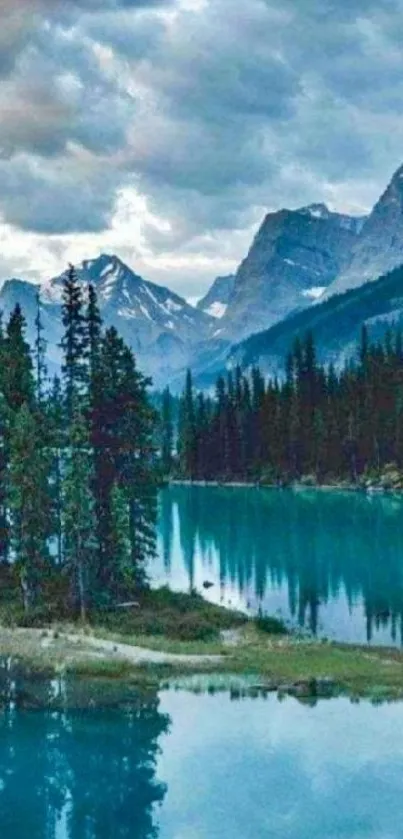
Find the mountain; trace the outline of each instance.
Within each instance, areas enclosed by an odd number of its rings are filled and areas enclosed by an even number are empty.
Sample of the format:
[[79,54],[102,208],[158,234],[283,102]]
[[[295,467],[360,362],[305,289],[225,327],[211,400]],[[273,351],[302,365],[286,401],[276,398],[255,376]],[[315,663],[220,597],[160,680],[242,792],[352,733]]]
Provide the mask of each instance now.
[[403,267],[399,267],[376,281],[362,285],[343,294],[334,295],[327,300],[293,315],[270,328],[250,337],[232,348],[227,360],[227,366],[232,367],[238,363],[246,370],[258,364],[266,374],[283,374],[286,355],[297,337],[303,338],[308,330],[313,331],[319,361],[326,363],[333,362],[335,366],[339,367],[355,355],[359,344],[362,324],[366,323],[373,341],[383,337],[388,327],[403,327]]
[[[92,283],[96,289],[101,313],[106,326],[114,326],[135,352],[142,370],[152,376],[156,385],[165,384],[178,369],[185,369],[195,346],[199,341],[206,340],[216,327],[216,319],[191,306],[182,298],[168,289],[142,279],[116,257],[104,254],[95,259],[86,261],[76,267],[76,273],[84,287]],[[48,355],[54,365],[60,364],[60,351],[58,347],[62,334],[60,311],[62,297],[63,279],[62,275],[40,285],[45,333],[48,343]],[[0,292],[0,307],[6,318],[17,302],[21,305],[27,320],[27,337],[31,344],[34,339],[35,301],[37,287],[21,280],[12,279],[5,282]]]
[[[281,368],[284,355],[297,334],[309,328],[320,329],[319,348],[324,358],[332,358],[339,362],[356,344],[357,332],[366,315],[359,312],[359,305],[368,305],[367,291],[360,296],[368,281],[383,275],[385,298],[377,290],[373,302],[375,318],[400,316],[400,291],[396,292],[398,305],[388,298],[391,281],[386,272],[403,263],[403,165],[398,171],[368,217],[354,217],[330,211],[325,204],[314,204],[294,210],[284,209],[267,214],[245,258],[234,275],[218,277],[195,308],[180,296],[139,276],[115,256],[104,254],[75,267],[83,286],[92,283],[96,289],[105,326],[114,325],[137,354],[140,367],[152,377],[157,388],[168,383],[176,389],[182,387],[186,368],[191,367],[197,381],[208,383],[229,363],[239,358],[247,366],[261,356],[267,371]],[[51,369],[60,365],[62,275],[40,285],[47,342]],[[20,302],[27,318],[29,341],[34,341],[35,287],[23,280],[13,279],[5,282],[0,292],[0,306],[6,318],[16,302]],[[360,292],[357,298],[340,303],[340,295],[351,289]],[[227,355],[236,341],[237,348]]]
[[352,249],[357,240],[362,224],[362,220],[330,211],[324,204],[315,204],[295,210],[284,209],[266,216],[253,242],[250,250],[235,275],[234,286],[226,311],[220,322],[220,336],[226,338],[243,337],[268,327],[287,316],[293,311],[306,307],[323,292],[348,263]]
[[[35,344],[35,321],[37,310],[37,292],[41,291],[40,286],[20,279],[13,278],[5,281],[0,291],[0,309],[5,323],[18,302],[27,321],[27,340],[32,348]],[[60,368],[61,356],[59,344],[62,336],[62,329],[59,303],[48,303],[42,309],[42,320],[47,342],[47,364],[51,376]]]
[[223,317],[225,313],[232,293],[234,288],[235,275],[228,275],[226,276],[220,276],[216,278],[207,293],[197,304],[198,309],[214,317],[219,319]]
[[349,263],[341,271],[335,280],[328,288],[324,298],[361,285],[365,282],[374,280],[403,263],[403,165],[395,173],[390,183],[363,224],[360,234],[352,248]]

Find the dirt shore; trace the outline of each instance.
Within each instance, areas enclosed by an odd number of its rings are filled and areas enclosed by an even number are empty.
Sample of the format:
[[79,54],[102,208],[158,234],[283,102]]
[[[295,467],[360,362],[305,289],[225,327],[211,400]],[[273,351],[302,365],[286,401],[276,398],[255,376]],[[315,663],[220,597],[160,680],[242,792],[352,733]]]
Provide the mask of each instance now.
[[65,665],[69,666],[88,660],[104,660],[108,662],[126,662],[134,667],[145,664],[158,665],[181,665],[186,666],[207,665],[219,665],[223,656],[206,654],[196,655],[159,651],[126,643],[96,637],[85,632],[73,632],[49,629],[18,628],[8,629],[0,626],[0,655],[9,655],[61,666]]

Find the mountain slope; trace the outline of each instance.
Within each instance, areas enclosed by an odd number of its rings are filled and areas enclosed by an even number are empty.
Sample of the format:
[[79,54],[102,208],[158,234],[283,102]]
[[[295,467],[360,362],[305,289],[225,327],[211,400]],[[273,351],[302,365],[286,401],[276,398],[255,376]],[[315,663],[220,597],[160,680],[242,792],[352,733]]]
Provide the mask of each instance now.
[[216,318],[222,318],[226,311],[230,297],[233,291],[235,280],[235,275],[228,275],[226,276],[220,276],[216,278],[207,293],[197,304],[198,309]]
[[340,293],[352,288],[359,286],[365,282],[374,280],[403,263],[403,165],[396,172],[387,188],[364,223],[362,230],[352,250],[350,262],[329,287],[324,297],[328,297],[336,293]]
[[288,318],[269,329],[255,335],[233,347],[227,360],[227,365],[232,366],[238,362],[245,369],[257,364],[268,374],[275,374],[283,371],[286,354],[291,348],[296,337],[303,337],[309,329],[313,331],[319,360],[323,362],[333,362],[337,367],[355,355],[359,343],[362,324],[367,323],[373,340],[380,338],[391,325],[403,327],[403,267],[399,267],[387,275],[343,294],[333,296],[328,300],[311,307]]
[[287,316],[293,311],[305,307],[328,286],[347,264],[361,227],[362,220],[329,211],[324,204],[316,204],[293,211],[284,209],[267,215],[255,238],[248,254],[236,273],[233,292],[220,325],[222,337],[232,337],[245,336],[268,327]]

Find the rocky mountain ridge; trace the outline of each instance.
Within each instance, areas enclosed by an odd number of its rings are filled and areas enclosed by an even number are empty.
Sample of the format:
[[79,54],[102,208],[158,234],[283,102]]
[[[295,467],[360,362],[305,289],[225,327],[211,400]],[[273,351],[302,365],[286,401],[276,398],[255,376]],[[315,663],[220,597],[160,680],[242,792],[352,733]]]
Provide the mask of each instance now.
[[[269,335],[268,343],[263,339],[266,370],[274,327],[292,343],[292,324],[317,324],[315,310],[322,312],[321,306],[335,295],[363,285],[403,263],[403,166],[398,169],[387,188],[368,217],[354,217],[329,210],[325,204],[313,204],[294,210],[284,209],[267,214],[236,274],[217,278],[202,300],[195,307],[169,289],[143,279],[114,255],[102,254],[75,267],[83,286],[93,283],[97,291],[101,312],[106,326],[114,325],[133,349],[143,370],[152,377],[157,388],[173,382],[176,389],[182,386],[186,367],[191,367],[200,381],[207,381],[244,353],[238,349],[252,335]],[[41,284],[40,291],[43,303],[43,318],[50,362],[55,367],[60,364],[62,275]],[[37,288],[21,279],[6,280],[0,291],[0,308],[6,318],[17,302],[21,304],[28,323],[28,340],[33,343]],[[394,310],[400,313],[400,294],[397,306],[390,301],[388,318]],[[273,370],[277,365],[279,356],[276,349],[273,358]],[[331,312],[341,312],[338,302],[330,307]],[[359,313],[356,307],[354,316],[358,324]],[[238,348],[233,352],[228,352],[234,343]]]
[[220,325],[221,337],[230,339],[242,337],[270,326],[286,317],[292,312],[307,307],[320,296],[340,272],[347,266],[352,249],[358,238],[362,227],[362,219],[348,216],[330,211],[324,204],[315,204],[295,210],[284,209],[266,216],[253,242],[248,254],[241,264],[235,276],[234,287]]
[[359,286],[365,282],[375,280],[403,263],[403,165],[395,173],[386,189],[375,205],[371,213],[365,220],[358,237],[351,251],[351,256],[348,264],[329,286],[324,296],[325,299],[336,293],[340,293]]

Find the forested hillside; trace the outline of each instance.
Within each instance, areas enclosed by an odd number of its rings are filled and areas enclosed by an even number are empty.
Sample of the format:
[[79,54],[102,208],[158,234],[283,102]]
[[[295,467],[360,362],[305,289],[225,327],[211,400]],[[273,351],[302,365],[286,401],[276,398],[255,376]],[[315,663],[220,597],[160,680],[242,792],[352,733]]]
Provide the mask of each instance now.
[[294,339],[298,336],[302,341],[308,331],[314,332],[317,356],[322,363],[332,362],[338,367],[342,366],[344,359],[354,358],[360,342],[360,330],[363,323],[369,325],[373,339],[378,340],[383,337],[388,328],[393,325],[395,329],[402,325],[403,297],[403,269],[399,267],[375,281],[331,297],[285,319],[271,328],[252,336],[232,349],[229,360],[232,365],[238,363],[245,369],[259,365],[264,372],[284,371],[284,361]]
[[250,376],[242,374],[240,367],[217,379],[215,394],[212,398],[195,392],[189,371],[179,410],[177,453],[175,467],[178,475],[197,480],[251,480],[286,483],[307,476],[320,482],[343,479],[356,482],[365,474],[379,473],[386,465],[403,468],[403,352],[401,331],[388,332],[382,342],[371,342],[365,326],[362,331],[359,358],[356,364],[348,364],[338,373],[332,365],[325,367],[318,362],[313,334],[309,332],[303,340],[297,338],[285,361],[286,374],[282,380],[266,380],[258,368],[253,369]]

